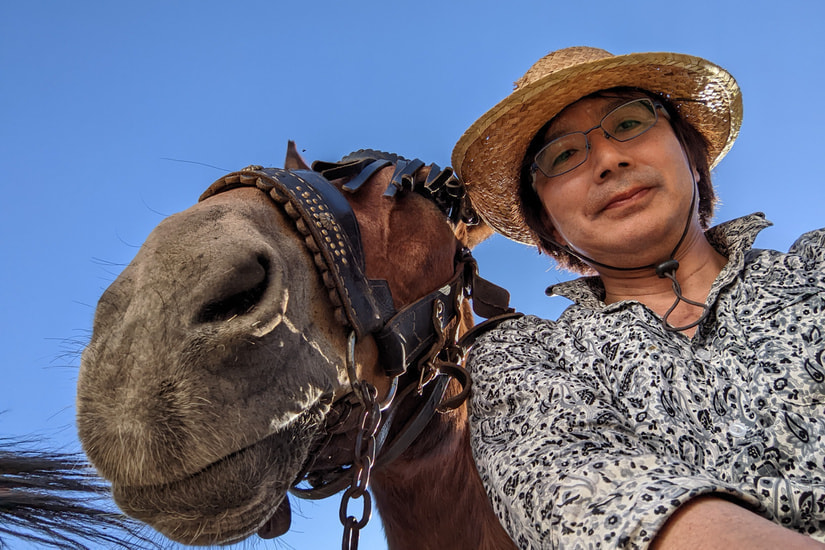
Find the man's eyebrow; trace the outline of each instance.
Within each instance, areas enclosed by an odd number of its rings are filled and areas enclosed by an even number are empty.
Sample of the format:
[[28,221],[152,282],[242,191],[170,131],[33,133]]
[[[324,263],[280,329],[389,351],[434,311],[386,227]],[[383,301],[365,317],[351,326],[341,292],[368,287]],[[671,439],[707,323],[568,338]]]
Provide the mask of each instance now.
[[546,144],[560,137],[574,132],[579,130],[573,128],[563,122],[558,121],[564,119],[559,119],[552,122],[545,133],[543,140],[544,144]]

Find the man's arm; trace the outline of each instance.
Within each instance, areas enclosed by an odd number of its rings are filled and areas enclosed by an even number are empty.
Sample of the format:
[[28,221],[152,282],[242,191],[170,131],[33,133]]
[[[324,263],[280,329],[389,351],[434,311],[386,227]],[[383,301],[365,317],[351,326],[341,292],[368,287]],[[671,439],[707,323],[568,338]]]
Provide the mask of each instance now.
[[711,496],[702,496],[688,502],[679,508],[670,518],[654,539],[651,550],[709,550],[713,549],[728,550],[769,550],[824,549],[825,545],[809,537],[776,524],[728,500]]

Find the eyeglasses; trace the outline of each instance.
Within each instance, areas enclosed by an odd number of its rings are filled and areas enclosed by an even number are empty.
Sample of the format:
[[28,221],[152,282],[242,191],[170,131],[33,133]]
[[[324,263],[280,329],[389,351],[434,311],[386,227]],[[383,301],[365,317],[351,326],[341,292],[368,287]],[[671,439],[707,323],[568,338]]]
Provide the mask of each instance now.
[[612,138],[619,142],[625,142],[638,137],[654,126],[658,120],[657,108],[663,108],[661,104],[655,103],[648,97],[628,102],[614,109],[604,116],[598,125],[586,131],[569,133],[550,141],[535,155],[532,167],[533,173],[538,169],[548,178],[556,177],[571,171],[583,164],[588,159],[591,146],[587,134],[601,127],[606,138]]

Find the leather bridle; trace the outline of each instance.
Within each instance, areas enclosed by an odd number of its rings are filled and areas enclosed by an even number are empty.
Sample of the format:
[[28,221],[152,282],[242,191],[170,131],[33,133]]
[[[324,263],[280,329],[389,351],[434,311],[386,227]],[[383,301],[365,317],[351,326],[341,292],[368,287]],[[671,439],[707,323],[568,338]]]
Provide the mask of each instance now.
[[[358,151],[338,163],[314,162],[311,170],[289,170],[251,166],[220,178],[201,195],[200,200],[237,187],[254,187],[266,193],[285,211],[303,236],[328,291],[338,321],[351,332],[348,359],[351,392],[334,402],[325,422],[325,432],[291,491],[300,498],[325,498],[350,486],[344,496],[341,519],[345,524],[345,548],[347,544],[347,519],[355,531],[353,548],[357,546],[357,531],[369,520],[367,481],[351,482],[353,465],[360,464],[358,448],[368,445],[361,440],[369,437],[369,456],[366,473],[355,472],[356,481],[368,476],[371,467],[388,464],[410,446],[437,412],[459,407],[469,394],[470,376],[459,364],[467,344],[456,339],[461,302],[470,298],[476,315],[489,319],[481,328],[517,315],[508,305],[509,292],[479,277],[476,261],[465,247],[456,256],[453,277],[436,290],[396,312],[387,281],[366,278],[363,246],[357,219],[343,194],[330,180],[347,179],[342,188],[344,193],[354,193],[379,170],[392,165],[396,168],[384,196],[392,197],[399,193],[416,192],[432,200],[452,222],[478,223],[462,186],[450,167],[443,170],[433,163],[426,178],[415,176],[425,163],[375,151]],[[372,334],[378,347],[380,363],[392,381],[390,394],[383,403],[376,403],[372,386],[357,379],[354,366],[354,342]],[[365,495],[364,519],[344,518],[347,500]],[[455,378],[463,388],[457,396],[443,400],[448,383]],[[416,401],[412,414],[398,415],[398,404],[410,398]],[[363,483],[361,490],[352,490],[357,483]],[[371,434],[363,427],[371,421]]]

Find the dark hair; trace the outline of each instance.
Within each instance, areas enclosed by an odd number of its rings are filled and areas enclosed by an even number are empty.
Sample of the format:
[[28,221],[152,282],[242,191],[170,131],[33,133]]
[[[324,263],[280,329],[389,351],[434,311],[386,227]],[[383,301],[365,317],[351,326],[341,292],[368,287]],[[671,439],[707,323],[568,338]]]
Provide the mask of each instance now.
[[93,473],[90,466],[79,456],[33,449],[28,446],[33,442],[2,437],[0,441],[0,548],[6,548],[14,538],[40,547],[73,550],[93,545],[126,550],[138,548],[161,548],[154,541],[143,534],[144,526],[118,513],[111,504],[111,494],[108,485]]
[[[533,187],[532,167],[535,155],[545,144],[544,137],[551,123],[557,118],[557,114],[537,132],[528,146],[521,165],[519,192],[519,205],[528,226],[538,238],[538,249],[554,258],[560,267],[576,273],[587,274],[592,273],[593,269],[580,259],[552,242],[552,225],[538,196]],[[581,99],[607,96],[606,95],[632,98],[642,94],[662,104],[670,118],[670,124],[676,136],[683,145],[692,165],[698,171],[699,215],[701,226],[707,230],[716,202],[716,198],[710,174],[707,143],[702,134],[680,116],[678,109],[663,96],[640,89],[623,87],[604,90],[586,96]]]

